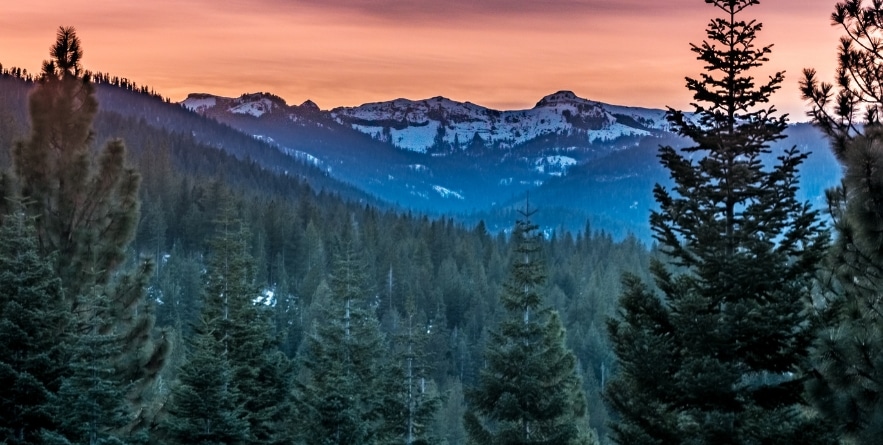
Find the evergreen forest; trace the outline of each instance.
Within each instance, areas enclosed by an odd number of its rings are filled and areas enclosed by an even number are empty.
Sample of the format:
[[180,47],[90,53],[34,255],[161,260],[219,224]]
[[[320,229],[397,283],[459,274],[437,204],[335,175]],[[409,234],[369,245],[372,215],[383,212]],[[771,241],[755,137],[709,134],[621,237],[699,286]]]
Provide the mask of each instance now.
[[668,109],[667,120],[685,146],[660,146],[655,155],[672,180],[653,189],[656,206],[647,212],[654,244],[585,227],[578,232],[537,225],[543,202],[525,200],[505,231],[493,232],[482,222],[466,224],[447,216],[417,214],[379,200],[249,136],[171,103],[152,89],[119,76],[85,70],[83,45],[73,27],[61,26],[39,74],[0,65],[0,443],[9,444],[650,444],[871,444],[883,436],[883,176],[883,1],[845,0],[835,5],[831,20],[842,29],[838,72],[831,84],[808,67],[799,82],[813,124],[822,131],[844,174],[840,185],[827,191],[827,207],[815,208],[798,197],[802,165],[811,154],[782,146],[789,123],[769,102],[785,82],[784,72],[762,77],[754,72],[775,58],[751,9],[759,0],[696,0],[710,17],[703,41],[689,46],[705,70],[685,80],[693,110]]

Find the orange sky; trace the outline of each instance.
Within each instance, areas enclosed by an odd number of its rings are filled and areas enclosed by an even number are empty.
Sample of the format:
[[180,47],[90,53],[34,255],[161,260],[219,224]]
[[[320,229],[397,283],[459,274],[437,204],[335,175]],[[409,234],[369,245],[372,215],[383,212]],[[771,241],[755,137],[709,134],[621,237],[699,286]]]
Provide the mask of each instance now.
[[[51,0],[2,0],[0,7],[0,64],[38,70],[59,25],[75,25],[85,50],[84,64],[87,69],[110,72],[149,86],[177,102],[193,91],[229,96],[258,91],[273,92],[295,105],[312,98],[322,109],[400,98],[421,99],[439,95],[499,109],[530,108],[543,96],[559,90],[571,90],[581,97],[621,105],[686,108],[691,97],[682,79],[702,71],[688,45],[703,40],[705,25],[717,10],[698,0]],[[761,5],[747,9],[745,19],[756,18],[765,24],[758,43],[774,43],[770,69],[786,70],[786,83],[773,99],[779,110],[790,113],[792,121],[806,120],[797,85],[804,67],[816,67],[824,80],[832,79],[840,30],[829,25],[835,0],[763,0]]]

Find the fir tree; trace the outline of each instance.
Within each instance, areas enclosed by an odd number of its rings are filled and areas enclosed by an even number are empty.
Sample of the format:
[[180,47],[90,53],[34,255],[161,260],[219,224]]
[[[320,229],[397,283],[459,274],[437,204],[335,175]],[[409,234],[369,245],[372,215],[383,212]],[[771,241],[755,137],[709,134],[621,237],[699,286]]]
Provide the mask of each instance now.
[[252,436],[251,443],[265,444],[288,443],[283,426],[290,414],[291,404],[289,395],[290,365],[288,358],[278,349],[276,340],[272,335],[272,311],[259,301],[260,290],[255,279],[254,260],[249,252],[251,233],[247,225],[236,216],[229,199],[225,199],[226,203],[216,224],[216,233],[211,245],[206,292],[207,313],[222,320],[219,340],[225,342],[233,372],[233,378],[244,408]]
[[57,395],[61,379],[68,372],[65,330],[71,325],[70,311],[64,304],[60,282],[53,273],[49,263],[38,255],[35,230],[29,218],[19,208],[5,218],[0,229],[0,387],[4,388],[0,393],[0,442],[11,444],[39,444],[41,431],[58,431],[60,420],[53,415],[53,407],[58,405]]
[[859,0],[851,0],[838,3],[832,16],[833,23],[847,32],[841,41],[836,85],[818,82],[815,71],[807,68],[802,86],[804,97],[812,102],[811,114],[815,123],[830,138],[833,152],[844,168],[844,176],[840,186],[828,191],[827,198],[837,236],[830,252],[823,281],[825,293],[818,306],[817,321],[820,327],[813,354],[816,378],[810,382],[810,392],[817,408],[831,421],[842,438],[853,443],[875,443],[883,433],[883,308],[879,297],[883,284],[883,253],[880,228],[883,224],[883,141],[883,74],[880,70],[883,54],[880,44],[883,3],[875,1],[866,6]]
[[29,215],[34,216],[39,252],[45,258],[51,258],[54,272],[60,277],[65,297],[76,319],[76,332],[86,335],[116,336],[122,343],[116,356],[107,357],[118,381],[129,389],[127,396],[134,412],[141,413],[132,423],[133,428],[145,426],[149,419],[152,385],[162,368],[169,344],[161,342],[155,344],[152,335],[153,317],[143,288],[151,270],[149,262],[130,270],[124,268],[127,246],[133,237],[138,217],[139,174],[125,165],[125,147],[121,141],[110,141],[96,157],[91,150],[94,137],[92,126],[98,107],[93,85],[81,69],[83,50],[73,27],[60,27],[55,44],[50,49],[51,60],[44,63],[43,72],[29,99],[31,130],[29,138],[13,146],[13,165],[19,191]]
[[791,148],[772,156],[769,144],[782,138],[788,121],[766,105],[783,80],[782,72],[757,86],[750,72],[767,60],[771,48],[754,46],[761,23],[739,19],[746,8],[759,3],[755,0],[708,0],[722,15],[710,21],[705,42],[691,47],[707,70],[699,79],[686,79],[696,101],[694,115],[670,109],[667,119],[679,133],[696,143],[679,151],[671,147],[660,147],[659,156],[675,184],[671,192],[658,184],[653,191],[660,210],[652,212],[651,223],[662,252],[668,256],[676,272],[657,261],[652,268],[662,299],[633,277],[626,279],[618,316],[609,321],[609,331],[619,362],[619,373],[606,388],[607,400],[620,417],[612,427],[614,440],[621,443],[829,443],[823,424],[805,414],[803,392],[807,357],[812,333],[805,318],[814,274],[828,241],[816,212],[796,199],[798,168],[808,155]]
[[324,287],[330,291],[316,303],[319,307],[319,315],[315,321],[312,334],[308,337],[306,355],[303,365],[304,377],[299,388],[298,427],[302,442],[308,444],[329,444],[346,445],[387,443],[389,427],[381,414],[396,410],[386,405],[389,401],[383,391],[389,388],[389,378],[393,377],[386,360],[386,344],[376,316],[368,305],[367,277],[364,271],[365,266],[355,247],[353,238],[348,238],[342,244],[341,253],[336,256],[330,288],[320,284],[320,290]]
[[[205,384],[193,381],[202,373],[201,367],[217,369],[228,374],[223,380],[212,382],[225,387],[221,393],[216,389],[208,390],[207,395],[224,402],[225,411],[218,414],[226,426],[210,434],[243,434],[240,439],[252,443],[268,444],[288,442],[284,425],[290,414],[289,381],[290,363],[278,348],[272,336],[271,312],[256,304],[260,291],[255,281],[253,261],[249,251],[250,233],[247,226],[237,215],[231,199],[225,195],[222,199],[221,215],[216,222],[215,236],[211,241],[202,314],[203,326],[194,347],[194,359],[182,366],[181,389],[174,390],[176,407],[168,422],[174,436],[185,442],[195,434],[192,426],[212,423],[205,413],[188,407],[201,406],[209,402],[199,389]],[[237,427],[237,413],[241,414],[246,428]],[[215,359],[205,358],[205,354],[222,356]],[[202,337],[211,335],[215,343]],[[206,437],[201,439],[207,443],[213,440]]]
[[[70,373],[63,381],[52,411],[53,415],[61,423],[60,434],[45,436],[46,440],[53,443],[90,444],[99,445],[122,444],[144,439],[146,431],[139,435],[131,434],[125,429],[131,420],[126,401],[126,393],[130,388],[119,380],[118,372],[113,366],[114,358],[118,356],[125,340],[118,335],[102,333],[102,326],[107,323],[98,316],[93,315],[89,318],[94,325],[87,331],[78,333],[71,341],[72,356],[70,363]],[[109,304],[102,295],[88,295],[89,306],[98,313],[104,312],[104,306]]]
[[241,397],[237,390],[233,380],[233,368],[223,342],[218,339],[218,331],[222,329],[220,319],[203,317],[197,326],[195,335],[192,341],[190,356],[181,369],[176,384],[173,389],[163,426],[170,443],[177,444],[211,445],[218,444],[242,444],[251,443],[248,422]]
[[486,364],[480,375],[478,386],[466,394],[469,407],[464,420],[470,443],[479,444],[586,444],[595,442],[593,436],[587,429],[586,404],[581,381],[576,369],[576,358],[565,346],[565,333],[558,314],[544,306],[541,290],[546,278],[544,267],[540,257],[539,234],[534,231],[538,228],[529,221],[529,209],[522,212],[523,219],[518,220],[513,236],[515,247],[510,279],[505,282],[501,302],[506,314],[497,331],[492,332],[485,355]]
[[431,380],[428,359],[425,349],[432,327],[420,321],[416,314],[416,306],[413,298],[408,298],[405,316],[395,324],[400,328],[393,336],[393,346],[395,362],[390,368],[395,373],[389,381],[391,386],[386,393],[391,399],[384,406],[392,409],[384,414],[384,423],[391,429],[387,435],[390,443],[413,445],[428,445],[440,442],[432,428],[441,403],[434,381]]

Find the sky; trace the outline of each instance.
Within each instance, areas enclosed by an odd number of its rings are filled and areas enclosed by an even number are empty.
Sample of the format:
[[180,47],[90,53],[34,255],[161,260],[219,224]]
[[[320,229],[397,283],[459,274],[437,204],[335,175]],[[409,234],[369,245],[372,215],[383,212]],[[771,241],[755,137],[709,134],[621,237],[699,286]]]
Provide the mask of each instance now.
[[[567,89],[584,98],[619,105],[687,109],[692,98],[683,78],[697,77],[703,70],[689,44],[703,42],[707,22],[720,11],[699,0],[4,0],[0,3],[0,64],[38,71],[59,26],[75,26],[84,50],[84,68],[126,77],[178,102],[194,91],[232,97],[251,92],[271,92],[296,105],[310,98],[323,109],[402,98],[419,99],[440,96],[502,110],[530,108],[545,95]],[[785,82],[772,101],[780,111],[789,114],[792,121],[805,121],[806,104],[800,98],[798,84],[804,68],[815,68],[823,80],[833,80],[840,29],[830,25],[835,0],[763,0],[743,13],[744,20],[756,19],[765,25],[756,42],[760,45],[774,44],[768,65],[755,74],[760,81],[776,71],[785,71]]]

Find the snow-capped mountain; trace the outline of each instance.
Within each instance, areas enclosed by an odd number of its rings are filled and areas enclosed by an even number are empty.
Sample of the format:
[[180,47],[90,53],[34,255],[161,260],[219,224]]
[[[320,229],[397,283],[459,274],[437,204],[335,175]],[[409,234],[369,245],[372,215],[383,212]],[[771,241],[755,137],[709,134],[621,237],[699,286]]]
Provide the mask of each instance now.
[[612,106],[580,98],[570,91],[561,91],[542,98],[531,110],[498,111],[467,102],[457,102],[441,97],[415,101],[402,99],[359,106],[335,108],[329,112],[337,122],[403,149],[424,152],[465,149],[479,140],[485,145],[505,149],[527,143],[543,136],[556,135],[582,135],[582,146],[600,140],[613,140],[623,136],[647,136],[654,130],[663,130],[667,128],[663,110],[659,110]]
[[[247,115],[258,118],[266,114],[283,111],[289,108],[285,100],[272,94],[259,92],[260,93],[248,93],[236,98],[229,98],[203,93],[192,93],[180,104],[192,111],[205,115],[214,115],[227,113],[237,115]],[[319,109],[310,100],[301,105],[307,109]]]
[[[670,131],[664,110],[611,105],[580,98],[570,91],[561,91],[541,98],[532,109],[500,111],[467,102],[458,102],[441,97],[421,100],[400,99],[324,111],[311,101],[289,106],[282,98],[268,93],[250,93],[233,99],[205,94],[192,94],[180,104],[193,112],[205,115],[277,147],[284,154],[319,167],[330,176],[353,185],[388,202],[410,209],[442,214],[470,213],[487,221],[497,216],[505,226],[511,224],[512,214],[505,213],[530,193],[531,202],[543,207],[552,224],[581,229],[589,217],[600,227],[621,234],[627,231],[641,232],[649,239],[648,210],[654,206],[652,190],[655,183],[667,184],[670,180],[656,158],[659,145],[683,146],[686,142]],[[815,176],[828,178],[827,172]]]
[[[670,137],[664,110],[616,106],[581,98],[568,91],[561,91],[541,98],[532,109],[499,111],[468,102],[458,102],[441,97],[419,100],[400,99],[323,111],[311,100],[299,105],[289,105],[280,97],[267,93],[250,93],[234,98],[192,93],[181,105],[195,112],[215,119],[276,146],[282,152],[318,166],[337,178],[351,183],[390,202],[424,211],[445,212],[479,211],[500,206],[573,171],[585,171],[582,167],[617,152],[628,151],[642,144],[655,148],[663,137]],[[634,177],[636,172],[607,172],[606,177]],[[629,164],[616,167],[628,170]]]

